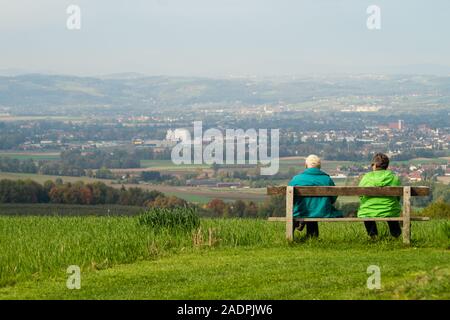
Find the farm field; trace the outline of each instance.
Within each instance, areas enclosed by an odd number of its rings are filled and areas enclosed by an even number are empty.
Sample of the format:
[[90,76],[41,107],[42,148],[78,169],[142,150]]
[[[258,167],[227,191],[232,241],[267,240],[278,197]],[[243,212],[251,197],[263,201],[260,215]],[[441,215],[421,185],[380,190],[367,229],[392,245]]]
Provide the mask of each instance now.
[[[443,157],[439,158],[435,158],[431,159],[427,158],[417,158],[406,161],[392,161],[391,164],[392,166],[396,166],[404,164],[416,165],[421,164],[445,164],[449,162],[449,157]],[[304,169],[302,164],[305,157],[285,157],[280,159],[280,172],[287,172],[291,166],[299,171]],[[365,165],[369,165],[369,162],[353,161],[338,161],[322,160],[322,169],[326,172],[335,170],[337,166],[350,165],[356,163],[364,164]]]
[[391,162],[395,165],[402,164],[410,164],[414,165],[421,164],[446,164],[450,160],[449,157],[441,157],[439,158],[432,159],[426,158],[417,158],[406,161],[395,161]]
[[4,152],[0,152],[0,157],[7,157],[16,159],[23,160],[31,159],[35,161],[44,160],[59,160],[60,158],[60,153],[58,152],[6,152],[2,151]]
[[[305,157],[283,157],[285,158],[280,158],[280,172],[284,173],[288,172],[289,168],[294,168],[299,171],[303,171],[304,169],[304,161]],[[322,168],[320,168],[326,172],[336,170],[336,167],[339,166],[344,165],[348,165],[353,163],[355,162],[349,161],[332,161],[322,160]]]
[[87,120],[83,117],[67,116],[52,116],[48,115],[44,116],[35,116],[29,115],[31,116],[11,115],[3,115],[1,116],[0,117],[0,121],[30,121],[45,120],[66,121],[70,121],[74,122],[78,121]]
[[266,194],[266,188],[252,188],[244,189],[240,188],[236,189],[226,188],[201,187],[179,186],[150,185],[140,184],[138,185],[126,185],[129,186],[138,186],[144,189],[155,190],[165,193],[167,195],[173,195],[189,201],[204,203],[208,202],[213,199],[220,199],[226,201],[232,201],[240,199],[243,200],[249,200],[257,202],[263,201],[268,197]]
[[[368,240],[361,223],[320,223],[320,239],[306,241],[303,235],[296,233],[296,241],[289,245],[284,239],[284,224],[259,220],[235,219],[202,219],[200,228],[191,232],[168,230],[155,231],[137,223],[137,218],[129,217],[114,218],[110,217],[0,217],[0,299],[450,299],[450,255],[449,249],[450,225],[449,220],[433,220],[429,222],[412,224],[413,240],[411,247],[405,247],[400,240],[389,238],[385,224],[380,226],[380,239],[374,241]],[[82,278],[80,291],[66,289],[66,268],[70,265],[80,265]],[[369,265],[378,265],[381,270],[381,290],[368,290],[366,286],[368,275],[366,271]]]
[[450,176],[445,176],[443,177],[438,177],[437,180],[442,183],[446,184],[450,184]]
[[27,173],[0,172],[0,179],[8,179],[15,180],[22,179],[22,180],[26,179],[30,179],[36,181],[40,183],[44,183],[45,181],[50,180],[54,181],[55,179],[60,178],[65,182],[74,182],[79,181],[90,182],[101,181],[106,184],[110,184],[112,180],[92,178],[84,176],[79,177],[69,176],[46,175]]
[[181,170],[191,169],[195,171],[197,169],[209,169],[210,167],[209,165],[203,164],[186,164],[178,165],[174,164],[171,160],[141,160],[141,168],[151,168],[157,170],[167,171],[174,170],[176,171]]
[[[150,170],[151,171],[160,171],[164,173],[182,173],[197,172],[200,170],[206,170],[210,173],[213,173],[209,165],[174,165],[171,160],[141,160],[141,168],[135,169],[116,169],[112,171],[125,172],[137,172]],[[303,162],[305,157],[298,156],[300,157],[282,157],[279,161],[279,173],[286,173],[293,167],[298,173],[304,170]],[[407,164],[413,165],[424,164],[444,164],[448,163],[448,157],[443,157],[434,159],[420,158],[413,159],[406,161],[393,161],[390,165],[397,166]],[[322,170],[331,174],[335,172],[337,166],[346,166],[357,163],[365,165],[369,164],[368,162],[354,161],[342,161],[322,160]],[[235,169],[231,168],[222,169],[227,171],[244,170],[246,169]]]
[[[211,166],[202,164],[196,165],[178,165],[174,164],[171,160],[141,160],[141,168],[145,169],[163,171],[192,171],[194,172],[199,169],[210,169]],[[284,173],[288,171],[292,167],[299,170],[299,171],[304,169],[303,163],[304,157],[287,157],[285,158],[280,158],[280,172]],[[335,170],[337,165],[342,165],[354,163],[350,161],[323,161],[322,166],[325,171],[330,170]],[[232,167],[226,169],[233,170]],[[251,166],[247,167],[251,169]]]

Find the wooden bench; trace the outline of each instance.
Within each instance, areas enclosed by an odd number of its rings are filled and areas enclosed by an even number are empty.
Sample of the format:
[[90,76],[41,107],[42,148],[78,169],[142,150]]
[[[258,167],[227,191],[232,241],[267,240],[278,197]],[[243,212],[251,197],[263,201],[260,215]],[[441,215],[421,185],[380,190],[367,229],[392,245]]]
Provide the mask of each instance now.
[[[282,186],[278,187],[267,187],[267,195],[277,195],[286,194],[286,217],[269,217],[269,221],[286,221],[286,237],[290,242],[293,238],[294,230],[294,221],[307,222],[352,222],[375,221],[398,221],[402,223],[403,242],[409,245],[411,237],[411,221],[428,221],[429,217],[411,217],[411,196],[425,196],[429,195],[430,191],[429,187],[413,187],[409,186],[399,187],[356,187],[324,186],[295,187],[289,186]],[[294,218],[293,214],[294,196],[387,196],[403,196],[403,211],[401,217],[383,218],[360,218],[356,217],[338,218]]]

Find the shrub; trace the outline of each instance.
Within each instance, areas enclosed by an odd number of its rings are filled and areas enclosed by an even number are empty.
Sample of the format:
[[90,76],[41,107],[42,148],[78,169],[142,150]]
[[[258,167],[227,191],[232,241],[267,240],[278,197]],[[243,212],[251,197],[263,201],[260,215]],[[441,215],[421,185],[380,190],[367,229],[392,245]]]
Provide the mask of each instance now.
[[179,207],[170,209],[166,208],[152,208],[147,211],[138,217],[138,221],[140,225],[147,226],[157,231],[164,229],[170,229],[184,231],[192,231],[200,226],[200,219],[196,208],[190,207]]
[[438,201],[430,204],[426,207],[420,212],[421,215],[430,217],[439,218],[450,218],[450,204],[446,202],[442,201]]
[[344,203],[338,202],[336,205],[336,209],[340,210],[343,214],[344,217],[355,217],[357,216],[357,212],[359,208],[359,202],[352,202]]

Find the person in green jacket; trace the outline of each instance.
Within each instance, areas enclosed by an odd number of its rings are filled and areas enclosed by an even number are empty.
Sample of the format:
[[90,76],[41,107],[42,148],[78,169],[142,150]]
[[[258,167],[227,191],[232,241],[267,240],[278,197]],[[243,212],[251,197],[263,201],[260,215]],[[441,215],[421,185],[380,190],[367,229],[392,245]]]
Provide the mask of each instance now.
[[[399,217],[401,212],[400,197],[391,197],[387,196],[383,197],[365,196],[360,196],[360,206],[357,215],[360,217],[376,218],[383,217]],[[364,175],[358,186],[365,187],[401,186],[399,178],[391,171],[387,169],[389,165],[389,157],[382,153],[377,153],[373,158],[371,166],[373,171]],[[376,237],[378,234],[377,226],[375,221],[366,221],[364,222],[366,230],[369,236]],[[398,221],[388,221],[389,229],[392,236],[397,237],[401,235],[401,229]]]
[[[342,213],[336,209],[333,205],[336,201],[337,197],[295,197],[294,200],[293,216],[296,217],[319,218],[325,218],[342,217]],[[293,177],[288,186],[334,186],[335,184],[328,174],[320,170],[321,164],[320,158],[315,155],[309,155],[305,160],[305,170],[301,173]],[[317,222],[307,222],[306,225],[308,237],[318,237],[319,233],[318,224]],[[305,224],[295,223],[294,227],[300,231],[304,228]]]

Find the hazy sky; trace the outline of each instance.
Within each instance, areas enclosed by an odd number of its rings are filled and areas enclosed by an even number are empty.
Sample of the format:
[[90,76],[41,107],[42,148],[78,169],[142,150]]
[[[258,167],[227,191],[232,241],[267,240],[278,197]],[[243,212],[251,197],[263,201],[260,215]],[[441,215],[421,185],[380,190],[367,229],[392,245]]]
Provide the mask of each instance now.
[[[0,0],[0,69],[15,69],[84,75],[93,75],[124,72],[139,72],[151,75],[193,75],[216,76],[241,75],[272,75],[355,72],[378,72],[398,66],[434,64],[450,67],[450,0],[444,0],[274,0],[12,0]],[[71,31],[66,29],[67,8],[71,3],[81,7],[81,30]],[[374,3],[381,8],[381,30],[368,30],[366,8]]]

